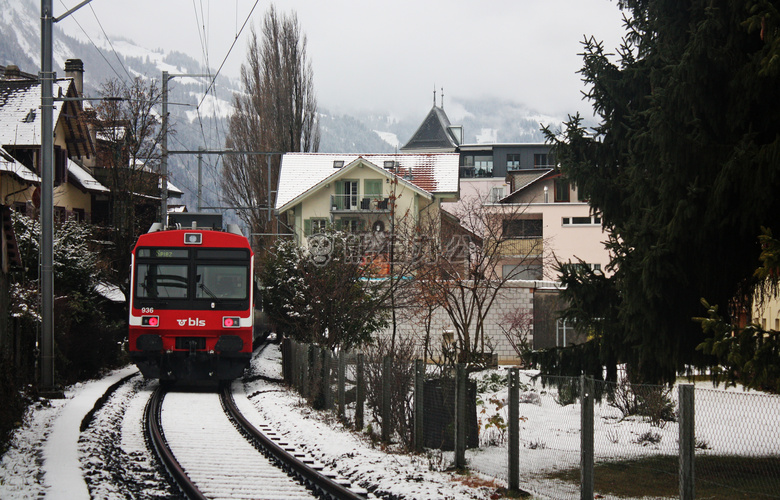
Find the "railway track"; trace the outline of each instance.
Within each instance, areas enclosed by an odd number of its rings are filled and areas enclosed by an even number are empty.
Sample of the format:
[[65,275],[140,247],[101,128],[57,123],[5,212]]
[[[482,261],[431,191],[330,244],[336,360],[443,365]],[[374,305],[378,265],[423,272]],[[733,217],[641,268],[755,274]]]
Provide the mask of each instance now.
[[165,467],[171,479],[185,496],[191,499],[219,498],[234,499],[257,498],[304,499],[319,498],[356,500],[364,497],[357,494],[335,478],[327,476],[317,469],[317,465],[276,438],[267,430],[269,437],[252,425],[242,414],[229,388],[226,384],[219,392],[167,392],[159,386],[153,393],[145,410],[144,426],[150,445]]

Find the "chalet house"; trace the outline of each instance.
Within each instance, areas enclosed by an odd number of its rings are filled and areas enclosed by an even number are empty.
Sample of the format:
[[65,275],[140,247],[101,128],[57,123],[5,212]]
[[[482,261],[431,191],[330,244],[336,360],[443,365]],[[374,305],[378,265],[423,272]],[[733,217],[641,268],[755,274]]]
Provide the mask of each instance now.
[[364,155],[347,154],[287,153],[282,158],[277,198],[275,207],[278,215],[285,216],[298,242],[305,246],[309,236],[323,231],[329,227],[354,233],[385,233],[403,224],[414,224],[424,220],[433,220],[444,225],[457,226],[457,220],[440,209],[442,203],[458,201],[458,154],[449,153]]
[[[14,65],[3,68],[3,77],[0,81],[0,194],[4,206],[14,210],[32,214],[33,206],[38,207],[40,194],[41,128],[41,84],[35,76],[20,72]],[[106,196],[109,190],[96,180],[85,163],[94,157],[95,152],[80,101],[58,101],[57,98],[77,98],[81,91],[72,77],[56,79],[53,83],[53,93],[55,100],[53,116],[54,140],[54,210],[56,219],[63,220],[68,217],[74,217],[79,220],[91,220],[93,198]]]

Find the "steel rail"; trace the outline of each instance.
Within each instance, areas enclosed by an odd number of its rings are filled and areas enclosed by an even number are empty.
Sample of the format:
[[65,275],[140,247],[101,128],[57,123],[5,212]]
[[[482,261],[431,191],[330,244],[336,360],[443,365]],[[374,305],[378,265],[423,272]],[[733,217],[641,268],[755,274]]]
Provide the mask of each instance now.
[[160,386],[153,393],[146,406],[144,414],[145,434],[148,442],[164,466],[172,483],[190,500],[206,500],[207,498],[188,477],[168,446],[162,430],[161,419],[162,402],[166,391]]
[[273,460],[293,477],[299,480],[319,497],[337,500],[364,500],[366,499],[308,466],[293,456],[267,437],[250,423],[242,414],[235,403],[229,384],[224,384],[220,390],[220,399],[227,415],[241,433],[260,451]]

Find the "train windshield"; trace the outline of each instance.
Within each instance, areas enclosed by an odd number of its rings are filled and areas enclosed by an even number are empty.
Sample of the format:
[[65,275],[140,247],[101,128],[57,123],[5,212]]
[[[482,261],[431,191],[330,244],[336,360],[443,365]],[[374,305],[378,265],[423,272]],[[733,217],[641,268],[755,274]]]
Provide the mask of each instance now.
[[196,298],[225,299],[229,300],[234,299],[247,299],[249,289],[247,285],[248,274],[247,266],[223,265],[209,264],[207,265],[197,265],[196,272]]
[[183,264],[149,264],[139,263],[137,267],[137,280],[136,295],[140,298],[187,298],[188,284],[187,276],[188,272],[187,265]]
[[200,248],[196,249],[168,248],[147,248],[139,248],[136,253],[135,284],[135,297],[138,301],[136,305],[153,305],[160,308],[196,309],[205,307],[204,302],[208,301],[211,308],[224,309],[242,309],[248,306],[250,295],[250,252],[246,249],[224,248]]

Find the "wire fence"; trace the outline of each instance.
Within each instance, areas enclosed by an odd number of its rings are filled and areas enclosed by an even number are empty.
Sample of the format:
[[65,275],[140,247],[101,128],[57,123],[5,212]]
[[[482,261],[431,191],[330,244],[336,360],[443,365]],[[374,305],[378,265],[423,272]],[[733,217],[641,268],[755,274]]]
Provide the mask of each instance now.
[[780,396],[730,389],[701,388],[686,383],[675,387],[633,384],[623,380],[617,383],[566,377],[540,377],[514,369],[488,370],[467,375],[463,366],[441,368],[410,359],[401,359],[378,352],[332,354],[314,347],[286,341],[283,350],[285,380],[315,407],[334,412],[347,424],[398,451],[415,451],[428,455],[428,467],[444,469],[455,466],[479,472],[507,488],[526,491],[538,498],[639,498],[700,498],[727,499],[780,498]]

